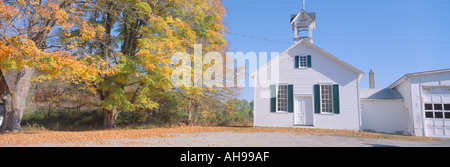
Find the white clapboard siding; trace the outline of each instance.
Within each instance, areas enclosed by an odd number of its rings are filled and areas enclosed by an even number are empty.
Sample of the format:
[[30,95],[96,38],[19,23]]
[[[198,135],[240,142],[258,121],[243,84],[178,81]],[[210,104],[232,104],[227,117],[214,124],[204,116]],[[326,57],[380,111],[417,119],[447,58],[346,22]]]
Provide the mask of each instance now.
[[437,93],[435,94],[428,94],[422,90],[425,88],[439,88],[441,87],[446,88],[450,87],[450,69],[445,70],[441,70],[426,72],[408,74],[391,85],[390,88],[396,89],[404,98],[404,108],[407,113],[407,118],[406,122],[409,134],[417,136],[444,137],[450,137],[450,124],[444,126],[442,130],[448,132],[445,134],[435,132],[439,130],[438,128],[434,129],[427,124],[426,120],[431,121],[425,118],[424,104],[432,102],[439,103],[450,103],[450,101],[447,102],[443,101],[447,99],[448,95],[450,100],[450,95]]
[[403,107],[403,99],[361,99],[362,109],[361,111],[362,115],[362,127],[364,131],[372,132],[376,132],[398,134],[407,135],[407,129],[406,124],[405,113]]
[[[279,74],[279,81],[273,81],[265,82],[261,84],[266,86],[255,86],[254,121],[255,126],[294,127],[294,113],[270,113],[270,85],[281,83],[294,85],[294,96],[305,96],[313,98],[314,94],[313,89],[314,84],[340,84],[340,114],[313,114],[314,127],[318,128],[337,129],[359,130],[360,126],[358,84],[360,78],[362,74],[350,68],[335,60],[331,59],[329,55],[325,55],[324,51],[311,46],[312,44],[303,43],[295,45],[269,63],[270,64],[275,64],[279,63],[279,71],[275,73]],[[296,69],[294,63],[296,55],[312,55],[312,68]],[[273,70],[270,65],[259,69],[257,73],[251,74],[258,78],[258,74],[266,74],[268,69]],[[259,82],[255,80],[255,85]]]

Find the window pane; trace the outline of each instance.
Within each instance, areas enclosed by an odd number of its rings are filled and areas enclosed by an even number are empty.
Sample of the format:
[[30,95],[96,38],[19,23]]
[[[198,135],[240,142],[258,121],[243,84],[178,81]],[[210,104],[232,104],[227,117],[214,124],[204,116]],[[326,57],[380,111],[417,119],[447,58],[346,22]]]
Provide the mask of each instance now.
[[427,118],[435,118],[433,116],[433,112],[427,112],[425,113],[426,117]]
[[433,110],[433,105],[431,104],[425,104],[425,110]]
[[443,104],[434,104],[434,110],[443,110],[442,105]]
[[450,119],[450,112],[446,112],[445,114],[445,118],[448,119]]
[[277,97],[278,97],[277,103],[278,105],[277,110],[280,111],[287,111],[288,105],[287,107],[288,103],[288,98],[287,100],[288,95],[287,94],[287,90],[288,86],[286,85],[279,85],[278,88],[278,93]]
[[435,118],[443,118],[443,113],[441,112],[435,112]]
[[330,85],[321,85],[321,96],[322,108],[322,112],[331,113],[333,112],[333,107],[332,90],[332,86]]
[[307,57],[305,56],[300,56],[299,62],[299,66],[302,67],[307,67]]
[[444,110],[450,111],[450,104],[444,104]]

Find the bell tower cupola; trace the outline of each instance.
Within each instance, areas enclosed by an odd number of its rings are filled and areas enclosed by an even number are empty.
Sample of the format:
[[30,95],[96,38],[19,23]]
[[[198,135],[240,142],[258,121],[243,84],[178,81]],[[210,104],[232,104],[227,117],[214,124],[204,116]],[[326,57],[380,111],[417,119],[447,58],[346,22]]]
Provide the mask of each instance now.
[[292,14],[291,16],[291,20],[292,28],[294,32],[294,42],[298,42],[303,39],[311,43],[314,43],[312,30],[317,28],[316,27],[316,13],[314,12],[310,13],[306,12],[305,7],[305,0],[303,0],[303,4],[302,9],[298,14]]

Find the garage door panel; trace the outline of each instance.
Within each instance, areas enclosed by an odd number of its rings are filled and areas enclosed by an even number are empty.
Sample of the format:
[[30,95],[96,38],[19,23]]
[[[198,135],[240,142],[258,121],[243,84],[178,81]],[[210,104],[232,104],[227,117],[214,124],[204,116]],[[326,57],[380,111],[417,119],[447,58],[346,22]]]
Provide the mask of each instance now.
[[434,126],[437,127],[444,127],[444,121],[442,120],[435,120],[434,122]]
[[442,95],[442,99],[443,103],[450,103],[450,95]]
[[450,120],[445,120],[444,122],[444,126],[449,127],[450,127]]
[[425,95],[424,98],[424,102],[427,103],[432,103],[433,102],[431,96],[427,95]]
[[449,108],[450,100],[450,87],[423,87],[423,94],[423,116],[425,136],[434,137],[450,137],[450,112]]
[[432,102],[435,103],[442,103],[442,100],[440,95],[431,95],[432,97]]
[[433,127],[434,125],[434,121],[432,120],[426,119],[425,122],[425,126],[428,127]]
[[435,128],[435,135],[438,136],[444,136],[444,128]]
[[425,128],[425,133],[427,136],[431,136],[429,135],[434,136],[435,132],[434,134],[434,128],[430,128],[429,127]]

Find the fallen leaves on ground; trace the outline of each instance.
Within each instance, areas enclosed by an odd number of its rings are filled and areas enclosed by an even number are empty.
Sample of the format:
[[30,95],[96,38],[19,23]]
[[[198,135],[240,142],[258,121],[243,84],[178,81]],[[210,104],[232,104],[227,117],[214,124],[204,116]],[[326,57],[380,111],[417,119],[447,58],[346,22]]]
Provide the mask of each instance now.
[[196,126],[194,127],[157,128],[151,129],[129,130],[120,129],[114,130],[88,131],[80,132],[43,131],[8,132],[0,134],[0,146],[25,146],[45,144],[50,143],[54,144],[88,142],[96,142],[101,143],[109,139],[138,139],[159,137],[166,138],[176,137],[172,133],[183,133],[212,132],[224,132],[231,131],[237,133],[251,133],[264,132],[269,133],[273,132],[294,133],[304,135],[335,135],[355,137],[380,139],[395,140],[422,142],[438,141],[434,138],[422,137],[406,136],[386,134],[362,132],[346,130],[334,130],[305,128],[288,128],[266,127],[202,127]]
[[410,136],[398,135],[378,133],[363,132],[348,130],[321,129],[311,128],[292,128],[270,127],[255,127],[257,128],[237,129],[233,130],[236,132],[284,132],[288,133],[290,132],[302,135],[328,135],[347,136],[352,137],[371,138],[375,139],[398,140],[405,141],[422,142],[426,142],[439,141],[435,138],[425,137]]

